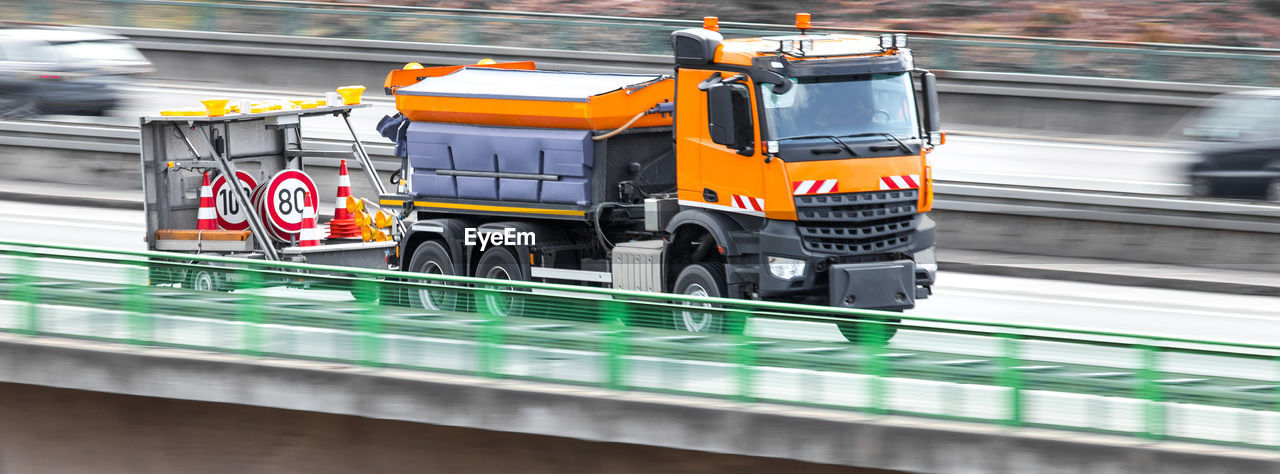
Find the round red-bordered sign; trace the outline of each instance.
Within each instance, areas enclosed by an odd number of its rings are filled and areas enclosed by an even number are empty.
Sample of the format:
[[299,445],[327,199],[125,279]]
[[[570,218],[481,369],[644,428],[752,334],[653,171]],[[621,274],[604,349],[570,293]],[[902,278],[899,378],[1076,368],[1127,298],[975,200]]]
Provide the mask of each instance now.
[[[231,188],[226,188],[227,180],[225,176],[221,174],[212,182],[212,189],[214,197],[217,220],[220,227],[229,230],[243,230],[249,227],[247,218],[249,210],[236,201]],[[236,170],[236,174],[247,196],[258,186],[256,180],[248,173]]]
[[270,223],[264,197],[267,186],[263,185],[256,188],[251,199],[254,212],[257,212],[264,225],[264,230],[268,237],[278,242],[291,242],[291,234],[283,233],[277,229]]
[[[267,183],[264,199],[269,220],[276,228],[284,233],[293,234],[300,232],[302,225],[303,206],[307,204],[306,197],[308,192],[312,198],[312,203],[317,203],[317,188],[313,180],[306,174],[299,170],[288,169],[275,174]],[[312,205],[312,210],[318,210],[316,205]]]

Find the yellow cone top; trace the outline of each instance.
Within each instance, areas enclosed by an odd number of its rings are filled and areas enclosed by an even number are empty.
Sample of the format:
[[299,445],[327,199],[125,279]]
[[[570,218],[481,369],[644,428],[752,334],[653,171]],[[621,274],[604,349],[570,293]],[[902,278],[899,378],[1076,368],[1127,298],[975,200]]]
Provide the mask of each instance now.
[[336,90],[343,99],[344,105],[353,105],[361,103],[361,96],[366,87],[359,85],[353,85],[351,86],[346,86],[340,87]]
[[205,107],[209,116],[212,117],[218,117],[226,114],[226,107],[230,100],[226,98],[213,98],[200,101]]

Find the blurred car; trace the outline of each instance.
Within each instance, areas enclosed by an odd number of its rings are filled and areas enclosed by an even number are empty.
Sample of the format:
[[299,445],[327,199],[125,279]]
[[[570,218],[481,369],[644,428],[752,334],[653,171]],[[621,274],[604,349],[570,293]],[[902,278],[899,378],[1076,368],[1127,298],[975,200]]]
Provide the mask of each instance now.
[[1208,106],[1184,120],[1173,131],[1183,138],[1191,140],[1189,148],[1199,155],[1198,161],[1191,165],[1188,172],[1192,193],[1198,196],[1213,196],[1280,201],[1280,90],[1258,90],[1225,94],[1214,98]]
[[152,64],[122,36],[88,30],[65,28],[23,28],[19,29],[0,29],[0,117],[20,117],[38,114],[87,114],[100,115],[115,107],[120,98],[119,86],[130,76],[150,72]]

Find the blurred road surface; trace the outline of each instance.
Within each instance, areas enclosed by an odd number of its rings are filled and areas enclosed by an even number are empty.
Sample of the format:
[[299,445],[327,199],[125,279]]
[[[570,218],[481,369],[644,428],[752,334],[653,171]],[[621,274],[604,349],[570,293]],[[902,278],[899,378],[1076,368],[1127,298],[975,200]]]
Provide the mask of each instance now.
[[[932,317],[980,322],[999,322],[1240,342],[1274,344],[1277,325],[1280,321],[1280,305],[1277,298],[1261,296],[1227,295],[1202,292],[1145,288],[943,272],[931,298],[920,302],[909,314]],[[129,250],[146,250],[143,241],[144,221],[142,212],[45,205],[0,201],[0,240],[37,240],[41,242]],[[754,332],[785,338],[830,341],[844,341],[834,325],[762,320],[752,323]],[[904,334],[895,339],[895,344],[926,347],[943,343],[922,332],[917,336]]]

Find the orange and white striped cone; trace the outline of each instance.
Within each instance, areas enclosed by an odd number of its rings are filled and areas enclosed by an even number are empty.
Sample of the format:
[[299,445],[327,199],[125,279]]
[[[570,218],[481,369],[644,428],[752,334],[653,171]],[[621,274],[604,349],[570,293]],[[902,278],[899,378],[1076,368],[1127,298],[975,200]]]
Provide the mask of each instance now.
[[302,247],[315,246],[319,246],[322,238],[321,231],[317,226],[316,221],[315,202],[309,192],[305,194],[306,204],[303,209],[302,223],[302,227],[299,233],[299,242],[298,246]]
[[348,209],[348,200],[350,196],[350,180],[347,167],[346,160],[341,160],[340,165],[335,209],[333,218],[329,221],[329,238],[361,238],[361,232],[351,213]]
[[220,227],[217,222],[217,218],[215,206],[215,202],[208,172],[204,172],[202,184],[200,191],[200,205],[198,211],[197,230],[216,230]]

